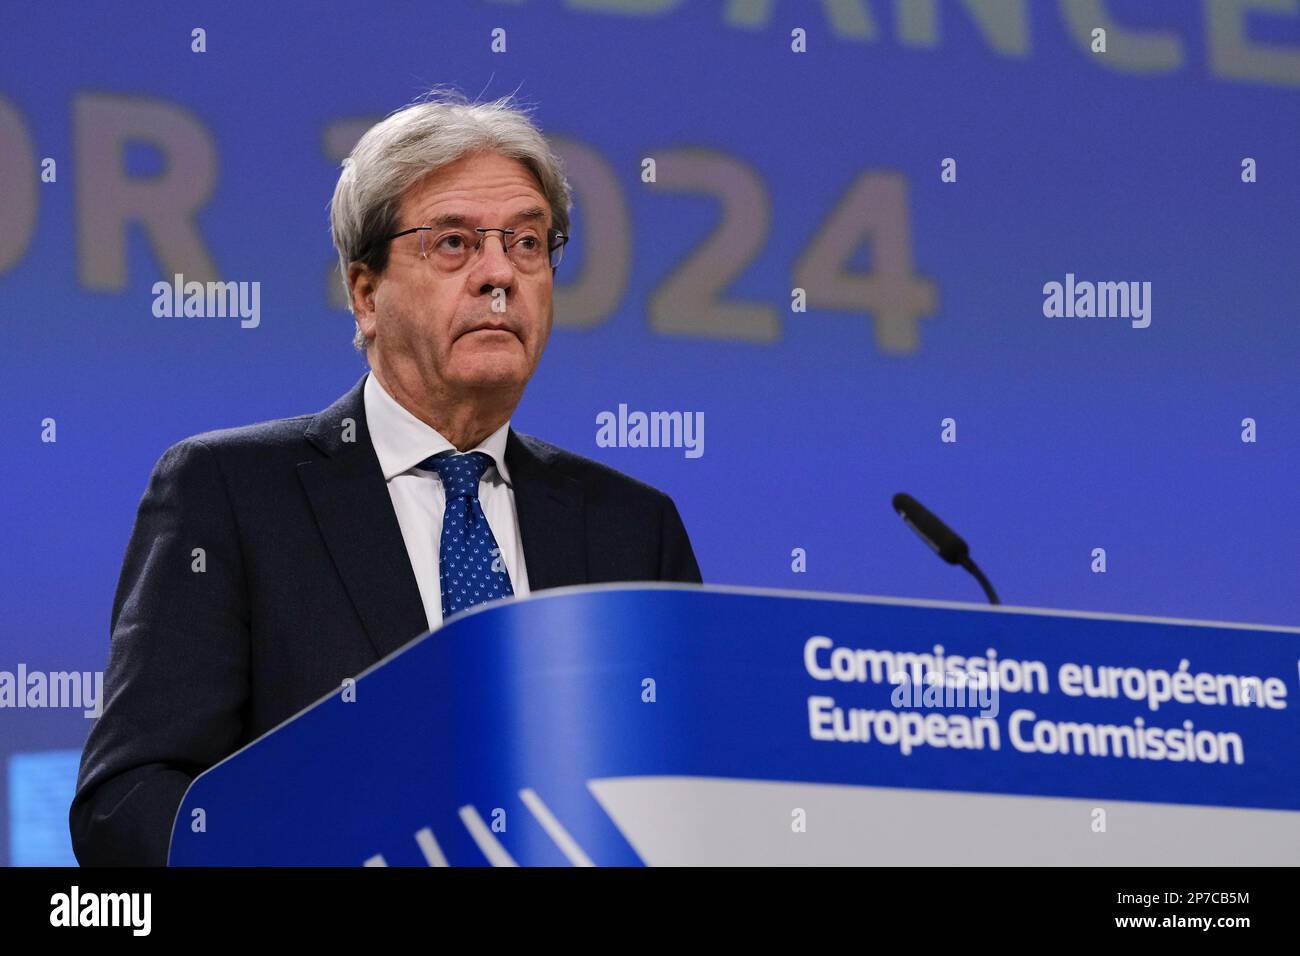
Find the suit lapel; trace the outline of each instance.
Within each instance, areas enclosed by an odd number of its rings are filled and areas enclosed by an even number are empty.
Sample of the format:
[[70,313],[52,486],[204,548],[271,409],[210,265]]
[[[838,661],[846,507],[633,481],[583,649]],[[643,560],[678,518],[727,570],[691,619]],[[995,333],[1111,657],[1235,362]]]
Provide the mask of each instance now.
[[561,472],[555,465],[548,446],[511,428],[508,432],[505,456],[514,494],[527,570],[530,591],[587,583],[589,579],[587,557],[583,492],[579,482]]
[[[329,552],[378,657],[383,658],[427,630],[428,624],[418,586],[369,432],[364,405],[365,374],[349,392],[310,421],[304,437],[328,457],[298,464],[298,473]],[[582,485],[557,469],[549,446],[509,428],[506,453],[531,591],[589,582]],[[350,436],[344,427],[348,419],[353,423]]]
[[[377,655],[382,658],[429,629],[424,606],[392,503],[368,430],[363,397],[364,376],[348,393],[312,420],[304,436],[329,457],[298,464],[298,472],[326,545]],[[348,418],[354,423],[350,437],[344,429]]]

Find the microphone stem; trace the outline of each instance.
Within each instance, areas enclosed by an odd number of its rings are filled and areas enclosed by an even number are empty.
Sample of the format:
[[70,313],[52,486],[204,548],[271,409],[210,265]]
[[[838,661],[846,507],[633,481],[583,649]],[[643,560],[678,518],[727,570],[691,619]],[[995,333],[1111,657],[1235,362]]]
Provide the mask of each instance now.
[[983,573],[973,561],[967,556],[959,561],[960,565],[967,570],[977,579],[984,591],[990,603],[996,605],[1001,603],[991,584]]

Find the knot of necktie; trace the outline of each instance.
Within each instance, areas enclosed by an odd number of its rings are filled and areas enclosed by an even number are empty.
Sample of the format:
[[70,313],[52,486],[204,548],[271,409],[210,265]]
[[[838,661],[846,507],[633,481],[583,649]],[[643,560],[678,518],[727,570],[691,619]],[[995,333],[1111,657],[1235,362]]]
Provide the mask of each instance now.
[[493,463],[492,457],[484,452],[475,451],[463,454],[444,454],[432,457],[420,463],[419,468],[437,471],[442,481],[448,501],[461,497],[477,498],[482,476]]

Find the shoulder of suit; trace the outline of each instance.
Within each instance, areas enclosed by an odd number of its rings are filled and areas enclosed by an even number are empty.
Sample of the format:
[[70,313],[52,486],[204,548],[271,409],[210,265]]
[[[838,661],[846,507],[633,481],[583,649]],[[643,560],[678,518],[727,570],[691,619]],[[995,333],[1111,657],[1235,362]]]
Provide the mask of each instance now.
[[298,453],[305,447],[304,431],[315,416],[311,414],[247,424],[240,426],[211,430],[189,436],[174,444],[168,451],[178,451],[197,445],[206,446],[215,453],[236,454],[243,452],[264,455],[280,450]]
[[531,435],[515,431],[516,436],[542,461],[569,477],[576,479],[590,492],[610,492],[625,497],[630,496],[661,502],[670,496],[651,485],[600,462],[560,447]]
[[[304,436],[305,428],[317,416],[309,414],[208,431],[190,436],[171,447],[173,451],[200,444],[225,457],[253,454],[260,466],[266,464],[266,455],[280,450],[299,455],[306,443]],[[548,466],[580,482],[588,493],[598,495],[608,493],[624,498],[638,498],[658,504],[670,499],[667,494],[651,485],[600,462],[568,450],[531,435],[515,431],[516,435],[527,448]]]

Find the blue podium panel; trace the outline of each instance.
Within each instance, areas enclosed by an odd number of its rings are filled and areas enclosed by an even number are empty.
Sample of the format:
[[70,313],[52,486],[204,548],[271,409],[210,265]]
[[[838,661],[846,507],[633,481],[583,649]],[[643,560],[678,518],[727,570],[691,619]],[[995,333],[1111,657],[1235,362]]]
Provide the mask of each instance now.
[[967,863],[1300,863],[1299,629],[736,588],[641,584],[557,589],[477,607],[412,643],[293,718],[195,779],[178,812],[169,858],[172,865],[579,865]]

